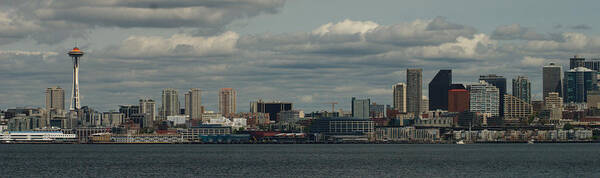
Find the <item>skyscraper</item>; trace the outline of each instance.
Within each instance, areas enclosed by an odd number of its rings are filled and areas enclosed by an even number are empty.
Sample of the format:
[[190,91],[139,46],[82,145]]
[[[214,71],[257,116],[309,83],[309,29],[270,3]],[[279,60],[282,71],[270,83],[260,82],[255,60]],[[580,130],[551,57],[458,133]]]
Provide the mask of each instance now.
[[179,113],[180,105],[178,98],[178,91],[172,88],[167,88],[162,91],[162,100],[161,113],[162,119],[166,119],[167,116],[171,116],[180,114]]
[[563,88],[562,67],[563,66],[557,65],[554,63],[549,63],[549,65],[544,66],[543,69],[543,96],[544,98],[548,96],[548,93],[555,92],[559,94],[559,97],[563,97],[562,86]]
[[494,74],[490,74],[488,75],[484,75],[480,76],[479,80],[482,80],[489,84],[490,84],[494,86],[498,89],[499,93],[498,101],[499,103],[499,115],[502,116],[504,115],[504,96],[506,93],[506,78],[502,77],[504,76],[499,76]]
[[474,84],[469,86],[470,93],[469,94],[470,98],[469,105],[469,110],[472,112],[487,113],[493,115],[491,116],[496,116],[500,115],[499,98],[500,94],[499,93],[499,89],[492,85],[482,80],[481,80],[479,84]]
[[140,99],[139,101],[140,113],[143,114],[147,115],[152,121],[156,121],[156,104],[154,100],[150,99]]
[[352,117],[357,118],[367,119],[369,118],[370,108],[370,99],[357,99],[354,97],[352,97]]
[[400,112],[406,112],[406,84],[404,83],[398,83],[394,85],[393,86],[393,107]]
[[223,115],[227,115],[232,114],[236,112],[236,91],[232,88],[221,88],[219,92],[219,112]]
[[184,115],[189,116],[190,114],[190,93],[188,92],[187,91],[184,95]]
[[582,103],[587,101],[587,95],[588,91],[594,90],[598,90],[597,83],[597,75],[596,77],[597,72],[583,67],[577,67],[564,72],[565,85],[564,90],[564,102],[567,103],[571,102],[578,103]]
[[80,58],[84,55],[84,52],[79,49],[80,48],[75,47],[70,51],[69,50],[68,55],[72,58],[73,64],[73,76],[72,91],[70,103],[70,111],[82,109],[81,108],[80,104],[79,83],[78,78]]
[[448,91],[452,83],[452,70],[440,70],[430,82],[428,86],[429,96],[429,110],[448,110]]
[[189,98],[187,102],[186,100],[185,106],[186,105],[185,109],[189,109],[189,113],[188,111],[185,112],[189,114],[190,119],[202,119],[202,115],[203,111],[201,103],[201,90],[198,88],[191,88],[188,92],[186,96],[190,97]]
[[421,113],[422,105],[422,69],[416,69],[412,68],[414,69],[407,69],[407,93],[406,91],[407,97],[406,95],[407,103],[407,112],[417,115]]
[[513,96],[518,98],[528,103],[531,103],[531,83],[526,76],[518,76],[512,80],[512,88]]
[[585,62],[585,58],[582,58],[576,55],[572,58],[570,58],[569,69],[573,69],[579,67],[585,67],[584,60]]
[[62,111],[65,109],[64,106],[64,90],[61,88],[57,86],[49,88],[47,88],[45,92],[46,94],[46,110],[49,110]]

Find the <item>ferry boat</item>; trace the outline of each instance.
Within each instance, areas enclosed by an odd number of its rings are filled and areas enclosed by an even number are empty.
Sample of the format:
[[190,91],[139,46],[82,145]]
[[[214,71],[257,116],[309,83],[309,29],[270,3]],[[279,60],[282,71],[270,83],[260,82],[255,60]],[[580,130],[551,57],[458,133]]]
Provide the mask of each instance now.
[[76,142],[78,137],[74,134],[65,134],[60,131],[5,131],[0,133],[0,143],[55,143]]

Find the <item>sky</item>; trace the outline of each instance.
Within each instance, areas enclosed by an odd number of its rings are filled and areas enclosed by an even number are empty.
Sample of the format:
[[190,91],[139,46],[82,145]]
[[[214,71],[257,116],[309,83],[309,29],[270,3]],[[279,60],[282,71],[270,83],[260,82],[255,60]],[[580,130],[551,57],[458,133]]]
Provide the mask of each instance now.
[[71,90],[72,60],[65,54],[76,45],[85,52],[80,65],[80,86],[81,104],[102,111],[117,110],[119,105],[134,104],[141,98],[153,98],[160,104],[162,88],[177,88],[182,102],[184,93],[190,88],[202,88],[202,104],[209,110],[218,111],[218,88],[235,88],[238,94],[237,101],[238,112],[248,111],[250,101],[258,100],[294,102],[294,108],[307,111],[330,110],[329,102],[339,102],[336,108],[350,109],[351,97],[368,98],[379,104],[392,104],[392,84],[406,81],[406,68],[423,68],[423,93],[427,96],[427,85],[439,69],[453,69],[453,83],[477,82],[479,75],[494,74],[506,76],[509,94],[512,79],[519,75],[527,76],[532,82],[533,99],[541,99],[542,66],[552,61],[567,67],[569,57],[576,55],[592,58],[600,56],[599,21],[595,20],[600,14],[595,8],[600,5],[598,1],[512,1],[458,0],[454,1],[344,0],[302,0],[295,1],[273,0],[120,0],[101,1],[93,0],[0,0],[0,108],[28,107],[44,107],[44,88],[59,86],[65,89],[67,108]]

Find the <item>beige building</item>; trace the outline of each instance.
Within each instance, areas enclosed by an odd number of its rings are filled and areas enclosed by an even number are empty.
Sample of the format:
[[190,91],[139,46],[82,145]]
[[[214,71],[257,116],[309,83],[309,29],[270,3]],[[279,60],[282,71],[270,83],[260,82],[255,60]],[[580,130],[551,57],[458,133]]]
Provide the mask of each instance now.
[[[549,92],[545,98],[544,99],[544,106],[546,110],[550,110],[550,123],[556,124],[557,123],[562,119],[563,103],[563,98],[559,96],[559,93],[555,92]],[[590,95],[588,95],[588,103],[590,100]]]
[[[546,94],[549,95],[545,97],[544,100],[545,103],[544,104],[545,109],[552,110],[550,109],[558,108],[562,110],[563,106],[563,98],[559,96],[559,93],[555,92],[550,92]],[[588,94],[588,102],[590,101],[590,97]],[[600,98],[598,98],[599,99],[600,101]]]
[[154,100],[150,99],[140,99],[139,101],[140,109],[140,113],[143,114],[147,114],[147,115],[152,121],[156,121],[156,103]]
[[508,119],[514,119],[527,118],[531,116],[533,112],[533,109],[531,104],[512,95],[506,94],[504,96],[504,117]]
[[393,86],[393,107],[400,112],[406,112],[406,84],[404,83],[398,83],[394,85]]
[[178,98],[178,91],[172,88],[167,88],[163,90],[162,95],[162,100],[161,113],[162,119],[166,119],[167,116],[178,115],[180,111],[180,104]]
[[600,108],[600,91],[588,91],[587,94],[587,106],[590,108]]
[[45,92],[46,94],[46,110],[49,111],[53,110],[58,111],[63,111],[64,109],[64,90],[58,86],[54,86],[56,87],[47,88]]
[[221,88],[219,92],[219,112],[224,116],[236,113],[236,91],[232,88]]
[[406,79],[407,79],[406,99],[407,107],[406,105],[407,111],[407,112],[412,113],[416,115],[421,114],[422,110],[422,101],[423,103],[422,96],[422,69],[420,68],[414,68],[412,69],[407,69],[407,75]]
[[429,110],[429,98],[426,96],[422,96],[421,112],[423,113],[424,112],[428,112]]
[[198,88],[191,88],[186,95],[186,101],[185,106],[186,110],[185,113],[187,113],[190,119],[197,120],[195,119],[200,119],[202,118],[203,108],[201,102],[201,90]]

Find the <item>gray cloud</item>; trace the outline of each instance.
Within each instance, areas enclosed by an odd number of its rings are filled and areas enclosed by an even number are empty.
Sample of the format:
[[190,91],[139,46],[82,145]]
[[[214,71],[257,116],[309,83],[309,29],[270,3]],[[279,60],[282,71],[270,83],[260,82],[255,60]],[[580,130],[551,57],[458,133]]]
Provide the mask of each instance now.
[[205,1],[185,0],[181,1],[159,0],[144,0],[140,1],[120,0],[111,1],[77,0],[52,1],[44,0],[31,0],[29,1],[0,1],[8,10],[0,12],[0,45],[22,39],[31,38],[41,43],[52,44],[68,38],[81,38],[86,36],[90,29],[97,27],[140,28],[195,28],[199,34],[215,34],[224,31],[226,26],[236,20],[253,17],[263,14],[269,14],[278,13],[284,4],[285,0],[211,0]]
[[518,39],[523,40],[541,40],[548,39],[549,37],[543,34],[538,33],[534,31],[534,30],[530,28],[522,27],[518,24],[514,24],[510,25],[500,26],[493,31],[492,36],[493,39],[504,40],[514,40]]
[[588,30],[592,29],[592,27],[588,25],[584,24],[580,24],[578,25],[572,26],[569,28],[576,30]]
[[193,1],[189,0],[181,1],[148,0],[140,1],[119,0],[115,1],[95,1],[88,0],[84,1],[55,1],[37,9],[35,13],[37,17],[45,21],[66,21],[87,24],[94,26],[137,27],[155,27],[162,28],[185,27],[213,27],[217,28],[230,23],[236,19],[255,16],[264,13],[277,13],[284,3],[284,0],[267,0],[255,1],[251,0],[199,1]]
[[385,43],[403,46],[438,45],[447,42],[454,42],[459,36],[470,37],[477,31],[474,28],[449,22],[440,16],[432,20],[417,20],[408,24],[400,24],[388,26],[382,26],[378,27],[371,32],[366,34],[366,39],[371,42],[378,43]]

